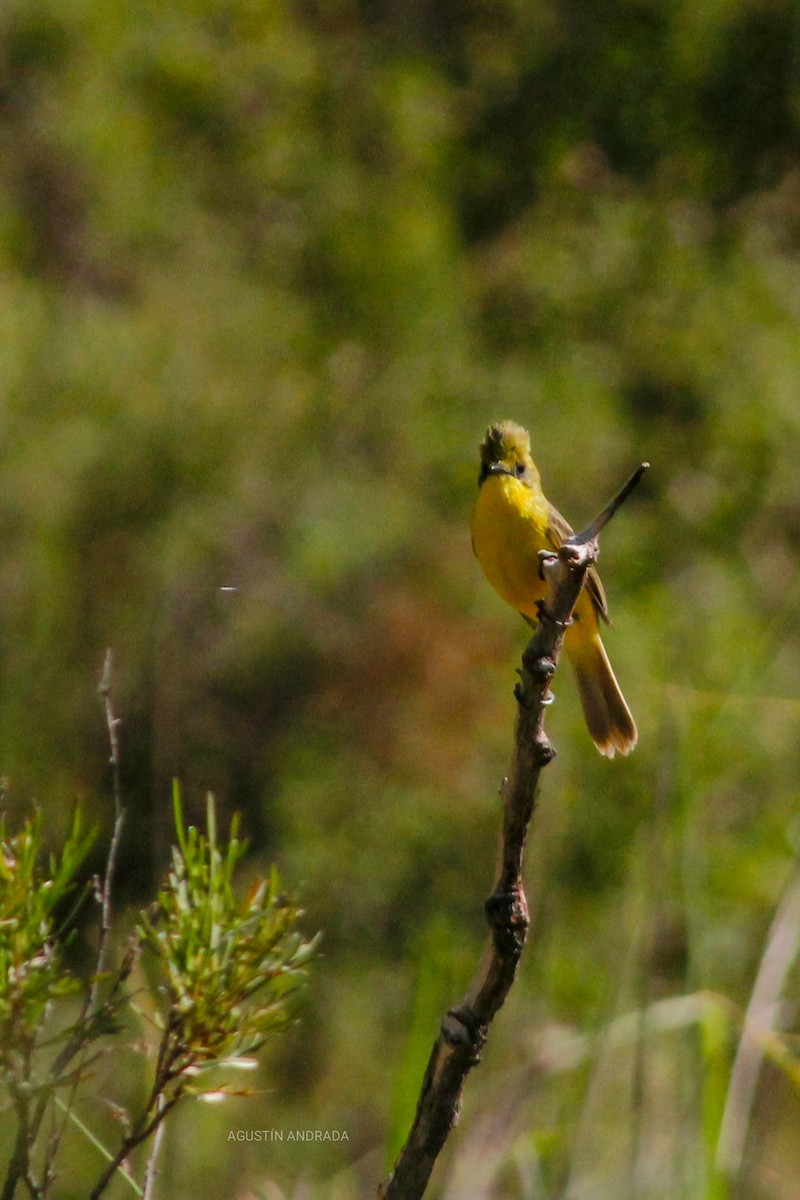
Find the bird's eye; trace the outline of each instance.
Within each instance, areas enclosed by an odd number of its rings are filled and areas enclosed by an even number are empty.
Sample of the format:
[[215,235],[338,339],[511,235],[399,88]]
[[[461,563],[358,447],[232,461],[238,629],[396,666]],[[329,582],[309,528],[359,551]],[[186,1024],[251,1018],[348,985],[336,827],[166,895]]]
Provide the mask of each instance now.
[[522,462],[517,462],[515,465],[514,472],[517,478],[521,478],[525,473],[525,464]]

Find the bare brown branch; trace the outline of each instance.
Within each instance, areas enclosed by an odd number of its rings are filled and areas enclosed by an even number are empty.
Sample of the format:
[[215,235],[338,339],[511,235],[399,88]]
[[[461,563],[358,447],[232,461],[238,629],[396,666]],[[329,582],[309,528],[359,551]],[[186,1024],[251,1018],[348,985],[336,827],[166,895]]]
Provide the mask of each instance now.
[[541,772],[556,754],[544,730],[544,716],[551,699],[550,685],[562,651],[564,635],[587,572],[598,554],[597,536],[637,484],[648,466],[643,463],[588,529],[570,539],[555,553],[542,555],[542,571],[549,584],[549,594],[534,635],[523,654],[519,681],[515,690],[518,706],[513,752],[509,771],[501,786],[503,810],[497,880],[484,906],[491,932],[481,961],[462,1001],[446,1013],[429,1058],[412,1127],[391,1175],[379,1186],[379,1200],[418,1200],[424,1193],[437,1158],[457,1120],[464,1083],[471,1068],[479,1062],[491,1021],[508,996],[528,933],[529,915],[522,877],[525,848]]
[[637,486],[650,466],[649,462],[642,462],[619,491],[584,532],[575,536],[571,541],[575,542],[588,541],[594,541]]

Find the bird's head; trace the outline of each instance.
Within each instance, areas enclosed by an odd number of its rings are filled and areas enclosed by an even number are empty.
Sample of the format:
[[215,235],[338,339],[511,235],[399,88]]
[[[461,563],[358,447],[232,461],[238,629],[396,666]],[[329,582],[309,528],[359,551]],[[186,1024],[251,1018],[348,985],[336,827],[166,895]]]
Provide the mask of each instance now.
[[531,456],[529,434],[525,429],[511,421],[504,421],[490,425],[480,448],[480,470],[478,480],[479,486],[490,476],[508,476],[529,487],[538,482],[538,473]]

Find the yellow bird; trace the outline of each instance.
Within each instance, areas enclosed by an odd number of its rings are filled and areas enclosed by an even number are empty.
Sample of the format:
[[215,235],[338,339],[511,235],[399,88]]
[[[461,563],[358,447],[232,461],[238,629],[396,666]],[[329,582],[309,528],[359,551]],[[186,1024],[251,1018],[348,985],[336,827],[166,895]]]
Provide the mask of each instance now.
[[[531,456],[529,433],[511,421],[490,425],[480,449],[479,492],[472,520],[472,538],[475,554],[488,580],[502,598],[530,621],[538,620],[537,601],[544,600],[548,588],[540,576],[539,550],[556,550],[574,531],[547,499],[542,490],[539,472]],[[617,682],[600,637],[599,617],[608,622],[606,598],[598,573],[591,568],[573,613],[573,621],[566,631],[565,646],[574,671],[587,727],[600,753],[612,758],[616,751],[627,755],[637,743],[637,728]]]

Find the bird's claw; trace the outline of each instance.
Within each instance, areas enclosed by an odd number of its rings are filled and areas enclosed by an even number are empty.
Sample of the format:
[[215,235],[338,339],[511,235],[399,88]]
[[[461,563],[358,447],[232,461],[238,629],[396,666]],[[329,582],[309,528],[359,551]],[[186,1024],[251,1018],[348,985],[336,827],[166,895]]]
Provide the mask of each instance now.
[[548,550],[540,550],[538,553],[539,564],[538,571],[539,579],[545,583],[544,567],[546,562],[552,562],[557,561],[558,555],[552,551]]
[[540,599],[536,601],[536,608],[540,620],[545,620],[561,629],[566,629],[574,622],[571,616],[564,621],[560,621],[555,618],[546,606],[545,601]]

